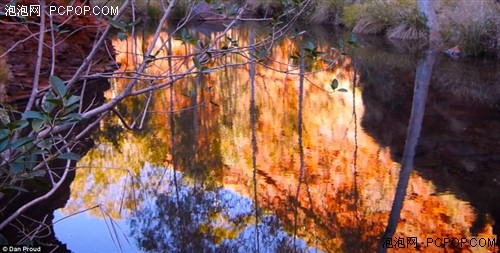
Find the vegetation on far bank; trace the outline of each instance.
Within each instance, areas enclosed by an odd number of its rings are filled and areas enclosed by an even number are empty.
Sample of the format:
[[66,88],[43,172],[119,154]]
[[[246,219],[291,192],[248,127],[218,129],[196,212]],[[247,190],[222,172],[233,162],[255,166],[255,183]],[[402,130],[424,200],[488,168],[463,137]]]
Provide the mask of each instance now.
[[[428,38],[428,30],[425,19],[419,13],[416,0],[313,0],[304,14],[299,18],[304,23],[342,26],[356,33],[363,34],[376,34],[385,35],[391,39],[419,40]],[[458,46],[462,55],[476,56],[500,54],[500,3],[493,0],[476,1],[462,0],[434,0],[433,4],[436,12],[440,34],[443,39],[444,46],[448,48]],[[297,5],[296,1],[288,0],[249,0],[245,16],[263,18],[274,18]],[[151,20],[160,19],[161,1],[138,1],[137,6],[138,12]],[[211,4],[213,10],[223,16],[229,16],[245,3],[245,1],[213,0]],[[190,8],[201,1],[182,1],[174,7],[171,19],[180,19],[185,16]],[[120,3],[124,0],[110,0],[107,4]],[[103,4],[102,0],[95,0],[96,4]]]
[[[444,44],[449,47],[458,46],[462,54],[478,56],[486,54],[494,54],[500,52],[498,43],[500,38],[500,19],[497,14],[500,10],[500,5],[494,1],[439,0],[433,1],[437,17],[437,21]],[[342,16],[344,24],[356,33],[377,34],[385,34],[392,39],[418,39],[427,38],[428,29],[425,24],[426,20],[419,15],[417,7],[417,0],[375,0],[346,6]]]

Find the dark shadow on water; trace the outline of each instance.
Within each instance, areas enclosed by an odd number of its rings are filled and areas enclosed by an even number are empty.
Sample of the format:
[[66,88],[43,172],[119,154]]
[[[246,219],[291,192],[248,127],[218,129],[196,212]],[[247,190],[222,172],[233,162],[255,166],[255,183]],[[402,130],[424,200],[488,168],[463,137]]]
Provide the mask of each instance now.
[[[450,192],[462,199],[471,203],[477,213],[477,218],[471,230],[471,234],[476,234],[494,221],[494,232],[498,237],[500,230],[500,157],[498,150],[500,143],[500,70],[500,63],[498,59],[452,59],[444,55],[439,55],[435,63],[425,110],[425,116],[414,162],[415,170],[424,178],[430,180],[436,185],[438,192]],[[389,46],[379,42],[376,52],[367,42],[364,48],[354,52],[355,65],[359,66],[360,82],[363,89],[363,100],[366,108],[362,123],[363,128],[382,146],[390,148],[392,157],[396,162],[402,162],[410,113],[418,52]]]

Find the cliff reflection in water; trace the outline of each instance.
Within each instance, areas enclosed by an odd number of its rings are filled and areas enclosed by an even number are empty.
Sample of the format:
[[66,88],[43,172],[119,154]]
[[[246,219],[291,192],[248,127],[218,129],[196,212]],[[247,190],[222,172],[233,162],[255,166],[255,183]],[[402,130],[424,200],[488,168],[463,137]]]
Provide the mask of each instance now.
[[[252,149],[251,134],[249,66],[230,68],[207,75],[188,79],[158,93],[152,97],[143,129],[133,132],[125,131],[117,118],[110,118],[102,124],[96,147],[78,164],[89,168],[79,169],[72,187],[71,198],[64,211],[66,215],[99,204],[114,218],[127,220],[134,240],[143,251],[171,251],[194,252],[202,247],[210,251],[237,251],[288,252],[294,248],[298,251],[351,252],[371,252],[376,248],[386,224],[398,178],[400,152],[405,141],[415,66],[415,58],[409,57],[406,63],[385,71],[374,68],[377,56],[361,52],[352,59],[345,57],[335,69],[310,75],[304,86],[302,142],[298,141],[299,114],[298,77],[257,66],[255,79],[256,151]],[[451,159],[442,149],[430,145],[425,156],[433,159],[416,160],[417,172],[412,174],[396,236],[417,237],[423,249],[426,237],[471,237],[474,232],[479,236],[493,238],[491,215],[499,208],[487,209],[481,201],[464,195],[478,193],[467,188],[444,185],[439,175],[426,170],[429,166],[438,170],[452,170],[447,163],[459,162],[460,157]],[[300,42],[286,39],[274,46],[271,57],[266,63],[276,69],[287,70],[287,66],[279,63],[290,62],[290,55]],[[446,130],[437,121],[430,125],[427,117],[424,121],[422,145],[427,145],[436,135],[446,135]],[[128,100],[119,110],[131,119],[147,104],[147,96]],[[133,68],[129,52],[131,40],[124,41],[113,41],[123,68]],[[430,96],[445,100],[431,103],[430,121],[436,116],[435,103],[445,104],[448,98],[435,87],[447,87],[431,84]],[[241,46],[248,45],[250,31],[246,26],[230,32]],[[328,52],[332,58],[337,56],[330,49],[331,34],[313,37],[322,51]],[[499,160],[493,146],[484,148],[490,155],[482,158],[481,164]],[[150,74],[168,72],[168,61],[148,68]],[[347,92],[330,92],[329,83],[336,77]],[[191,48],[173,40],[173,53],[181,55]],[[112,97],[124,84],[116,83],[107,96]],[[149,37],[134,39],[138,45],[151,43]],[[256,187],[253,179],[252,154],[256,159]],[[467,184],[450,177],[447,183],[461,185]],[[215,35],[199,29],[198,37]],[[226,62],[237,63],[243,59],[227,57]],[[457,151],[463,140],[454,135]],[[486,140],[491,133],[477,131],[472,138],[483,133]],[[360,82],[355,88],[352,84],[355,74]],[[90,214],[101,217],[96,208]],[[163,33],[162,38],[167,42],[169,34]],[[303,150],[303,163],[301,167],[300,150]],[[183,68],[182,62],[176,62],[174,66]],[[439,72],[443,60],[433,72]],[[380,55],[398,53],[381,51]],[[427,250],[443,250],[430,246]],[[446,115],[450,112],[437,110]]]

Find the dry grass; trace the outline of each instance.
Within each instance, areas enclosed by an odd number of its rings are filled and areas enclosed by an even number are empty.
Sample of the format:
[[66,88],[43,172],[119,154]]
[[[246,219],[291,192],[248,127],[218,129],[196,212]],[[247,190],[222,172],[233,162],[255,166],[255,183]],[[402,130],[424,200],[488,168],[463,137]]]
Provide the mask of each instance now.
[[336,24],[336,25],[341,23],[340,16],[346,3],[351,1],[349,0],[317,0],[312,2],[312,6],[309,8],[312,10],[308,14],[307,12],[306,21],[315,24]]
[[[389,38],[409,40],[426,38],[428,34],[424,19],[418,15],[416,0],[371,0],[357,1],[354,5],[352,0],[314,0],[301,20],[315,24],[344,24],[354,32],[362,34],[386,34]],[[437,10],[438,21],[440,25],[443,37],[447,46],[459,45],[465,55],[480,55],[491,52],[500,54],[500,4],[492,0],[473,1],[469,0],[433,0]],[[293,3],[293,0],[248,0],[249,15],[260,17],[269,17],[282,12],[287,8],[285,2]],[[139,15],[153,21],[161,17],[161,9],[160,2],[156,0],[145,1],[136,1]],[[173,11],[171,19],[181,19],[193,4],[193,0],[178,1]],[[227,6],[233,3],[240,3],[244,0],[233,1],[227,0],[214,0],[212,4],[223,4]],[[108,5],[112,4],[117,5],[124,0],[111,0]],[[91,0],[95,3],[104,3],[106,0]]]
[[459,45],[463,54],[478,56],[487,53],[496,53],[500,56],[500,14],[500,4],[493,1],[480,1],[458,0],[448,3],[444,0],[441,1],[438,12],[442,14],[438,16],[441,25],[443,38],[448,46]]
[[387,24],[383,23],[384,22],[379,22],[379,20],[375,19],[374,18],[369,16],[364,16],[366,17],[360,17],[356,22],[356,23],[353,28],[353,32],[363,34],[380,34],[384,32],[387,28]]
[[419,39],[423,39],[427,37],[428,36],[426,31],[422,29],[418,29],[412,26],[408,26],[407,24],[401,24],[395,27],[391,27],[387,32],[387,36],[392,39],[410,40]]
[[254,15],[260,17],[270,17],[277,13],[279,10],[283,10],[284,6],[280,0],[249,0],[248,3],[248,7],[251,11],[253,16]]
[[[308,7],[304,14],[300,18],[301,21],[314,24],[340,24],[341,22],[340,16],[346,3],[351,3],[352,0],[313,0]],[[251,13],[257,14],[260,17],[269,17],[282,12],[286,11],[287,6],[296,5],[297,3],[291,0],[249,0],[248,3],[249,3],[248,7]]]
[[355,33],[370,34],[378,34],[387,33],[388,37],[394,39],[419,39],[425,37],[427,33],[424,20],[418,14],[416,0],[374,0],[359,4],[354,4],[346,7],[343,16],[343,20],[347,27],[350,27]]

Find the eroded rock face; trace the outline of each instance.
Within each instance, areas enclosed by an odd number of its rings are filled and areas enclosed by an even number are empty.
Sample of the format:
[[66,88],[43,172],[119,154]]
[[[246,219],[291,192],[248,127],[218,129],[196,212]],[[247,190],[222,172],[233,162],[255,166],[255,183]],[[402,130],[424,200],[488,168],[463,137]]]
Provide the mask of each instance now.
[[[55,65],[54,74],[64,80],[70,79],[92,49],[94,43],[99,37],[106,24],[103,20],[91,15],[77,15],[67,16],[52,14],[49,18],[47,14],[45,24],[46,29],[51,29],[50,18],[54,25],[58,26],[59,32],[54,31],[54,42],[50,30],[46,31],[44,38],[45,45],[42,56],[39,87],[47,87],[53,61]],[[5,93],[4,97],[6,102],[27,98],[31,92],[37,59],[38,38],[40,17],[33,15],[27,17],[25,21],[14,17],[0,16],[0,18],[4,23],[0,25],[0,37],[4,52],[9,51],[5,58],[11,73],[5,87]],[[113,48],[104,46],[99,49],[91,66],[90,73],[99,73],[104,72],[106,67],[112,62]],[[39,5],[39,0],[19,0],[16,5],[21,6]],[[67,6],[69,1],[61,0],[55,0],[49,5],[62,6]],[[76,6],[89,5],[82,0],[77,0],[71,5]],[[57,45],[52,53],[52,45]],[[51,56],[54,52],[55,57]]]

